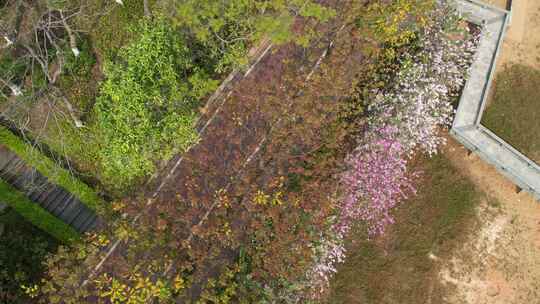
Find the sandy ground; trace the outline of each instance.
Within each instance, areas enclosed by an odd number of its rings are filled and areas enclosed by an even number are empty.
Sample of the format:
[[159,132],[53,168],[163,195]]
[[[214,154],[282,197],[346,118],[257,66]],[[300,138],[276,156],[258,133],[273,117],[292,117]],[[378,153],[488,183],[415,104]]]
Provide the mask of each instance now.
[[[512,18],[498,61],[499,72],[503,66],[510,63],[519,63],[531,66],[540,69],[540,0],[513,0]],[[485,2],[501,8],[505,8],[506,0],[489,0]]]
[[[531,304],[540,303],[540,205],[528,193],[522,192],[518,194],[514,185],[492,167],[475,155],[468,156],[467,151],[458,143],[450,138],[444,153],[481,189],[498,201],[496,207],[486,204],[477,209],[480,228],[470,235],[462,247],[456,250],[448,260],[441,261],[439,279],[448,289],[446,301],[453,304]],[[512,24],[502,50],[498,65],[499,73],[505,64],[518,63],[540,68],[540,0],[514,0]],[[505,0],[492,0],[487,2],[504,8]]]
[[454,304],[511,304],[540,303],[540,205],[528,193],[522,192],[518,194],[515,186],[492,167],[475,155],[468,156],[467,151],[457,142],[451,139],[444,152],[452,162],[482,190],[490,195],[499,203],[494,205],[487,204],[480,206],[477,211],[481,227],[470,235],[462,247],[452,254],[452,258],[441,262],[440,279],[448,288],[447,302]]

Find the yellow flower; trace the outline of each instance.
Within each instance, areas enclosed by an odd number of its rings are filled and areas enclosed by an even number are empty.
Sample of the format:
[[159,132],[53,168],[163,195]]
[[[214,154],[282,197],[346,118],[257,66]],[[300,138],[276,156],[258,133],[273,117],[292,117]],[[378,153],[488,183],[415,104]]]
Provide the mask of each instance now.
[[177,275],[174,279],[173,285],[174,289],[174,292],[178,293],[181,290],[185,287],[185,282],[183,278],[179,275]]

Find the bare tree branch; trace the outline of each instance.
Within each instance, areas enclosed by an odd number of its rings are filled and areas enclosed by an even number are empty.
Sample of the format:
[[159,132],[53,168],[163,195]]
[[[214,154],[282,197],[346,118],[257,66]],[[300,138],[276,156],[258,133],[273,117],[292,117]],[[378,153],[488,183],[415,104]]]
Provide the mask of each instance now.
[[60,94],[60,98],[63,102],[70,116],[73,121],[76,128],[80,128],[85,126],[76,114],[73,106],[69,101],[65,95],[63,94],[57,89],[56,91]]
[[71,49],[75,57],[78,57],[80,53],[79,49],[77,47],[76,42],[76,38],[71,28],[68,24],[62,10],[59,10],[59,11],[63,25],[65,28],[69,38],[69,41]]
[[9,87],[11,91],[13,96],[18,96],[22,95],[22,91],[20,87],[16,85],[9,81],[2,78],[0,78],[0,82],[2,82],[5,86]]

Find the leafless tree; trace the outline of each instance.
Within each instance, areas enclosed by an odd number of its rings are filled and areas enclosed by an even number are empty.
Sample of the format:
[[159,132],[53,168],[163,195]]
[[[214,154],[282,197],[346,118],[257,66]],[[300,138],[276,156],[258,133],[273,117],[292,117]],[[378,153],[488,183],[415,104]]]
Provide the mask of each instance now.
[[[83,30],[79,28],[80,24],[108,13],[114,7],[119,5],[115,1],[105,2],[103,7],[96,10],[94,0],[0,0],[0,118],[25,134],[30,134],[34,143],[40,142],[51,129],[61,137],[66,130],[66,122],[70,122],[75,129],[85,129],[80,110],[72,102],[62,89],[59,81],[64,73],[68,56],[79,57],[81,52],[79,42]],[[57,153],[61,154],[64,149],[60,141]]]

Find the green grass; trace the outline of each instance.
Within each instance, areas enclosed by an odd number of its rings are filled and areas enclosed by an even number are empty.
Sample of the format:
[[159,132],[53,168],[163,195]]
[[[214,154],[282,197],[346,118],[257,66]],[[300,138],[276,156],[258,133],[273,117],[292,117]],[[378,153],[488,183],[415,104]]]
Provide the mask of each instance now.
[[[366,241],[366,234],[360,229],[350,238],[357,241],[348,245],[348,257],[345,263],[338,268],[338,272],[331,285],[331,294],[329,303],[352,304],[356,303],[369,304],[391,303],[400,304],[413,304],[426,303],[433,283],[437,281],[436,264],[428,258],[429,253],[442,257],[460,243],[466,233],[475,223],[475,207],[486,197],[476,190],[474,185],[461,174],[457,170],[444,156],[437,156],[423,161],[419,169],[423,176],[420,182],[418,196],[411,198],[396,211],[396,224],[390,228],[386,235],[374,241]],[[433,303],[443,303],[442,295],[434,291],[431,295]]]
[[0,143],[3,144],[21,158],[29,165],[35,168],[42,174],[47,177],[50,182],[58,185],[70,192],[90,208],[96,211],[102,210],[104,203],[102,199],[90,187],[74,177],[71,173],[62,168],[52,160],[44,155],[39,151],[26,143],[6,128],[0,126]]
[[23,194],[12,187],[2,180],[0,180],[0,201],[5,203],[12,207],[15,211],[34,225],[61,241],[68,244],[79,239],[80,235],[71,227],[60,220],[42,208],[37,204],[32,202]]
[[481,123],[518,150],[540,164],[540,71],[533,68],[521,65],[513,65],[506,68],[499,73],[494,84],[494,92],[492,100],[485,112]]

